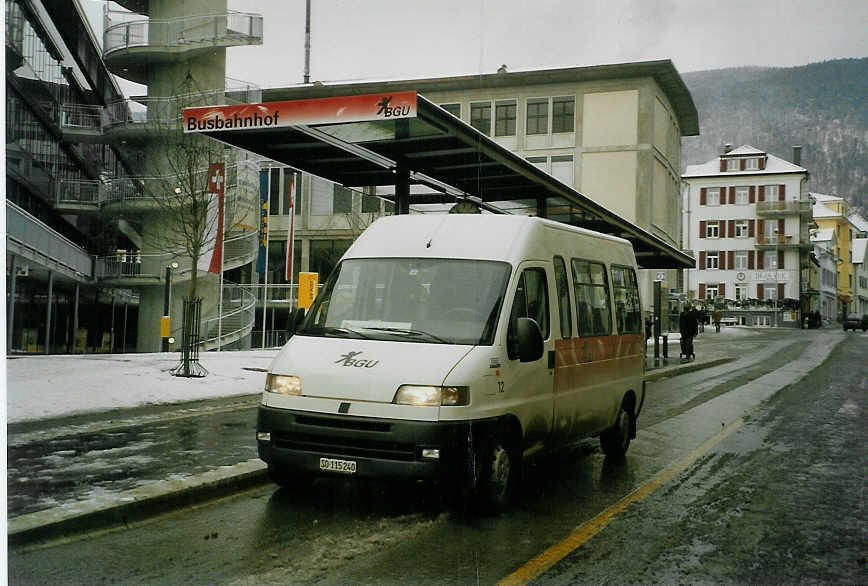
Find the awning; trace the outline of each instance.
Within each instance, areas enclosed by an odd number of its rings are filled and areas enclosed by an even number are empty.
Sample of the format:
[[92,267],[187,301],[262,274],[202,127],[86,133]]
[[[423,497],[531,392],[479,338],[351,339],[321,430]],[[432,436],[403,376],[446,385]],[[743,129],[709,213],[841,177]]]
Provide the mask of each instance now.
[[[492,203],[522,202],[537,209],[540,216],[628,239],[633,245],[640,268],[695,268],[695,259],[665,241],[617,215],[528,162],[412,90],[408,91],[236,105],[187,108],[184,112],[184,132],[199,133],[348,187],[395,186],[398,211],[406,211],[408,204],[449,203],[466,198],[492,210]],[[434,192],[410,194],[410,185],[426,185]]]

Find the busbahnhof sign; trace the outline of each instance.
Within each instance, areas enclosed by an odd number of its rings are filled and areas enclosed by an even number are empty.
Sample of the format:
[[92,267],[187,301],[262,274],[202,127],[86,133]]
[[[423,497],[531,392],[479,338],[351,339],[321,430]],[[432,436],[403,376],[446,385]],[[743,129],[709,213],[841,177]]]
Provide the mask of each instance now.
[[[624,238],[632,242],[640,268],[695,268],[695,259],[654,235],[614,213],[515,154],[414,91],[403,91],[234,105],[185,108],[184,113],[184,132],[199,133],[348,187],[394,186],[397,213],[408,213],[410,204],[468,201],[495,212],[502,211],[501,203],[523,201],[535,206],[540,216]],[[427,193],[410,193],[413,185],[428,186]]]

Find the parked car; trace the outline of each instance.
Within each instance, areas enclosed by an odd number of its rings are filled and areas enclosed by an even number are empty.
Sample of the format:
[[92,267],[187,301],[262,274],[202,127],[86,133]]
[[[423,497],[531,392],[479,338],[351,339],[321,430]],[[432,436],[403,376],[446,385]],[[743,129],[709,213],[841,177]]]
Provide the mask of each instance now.
[[854,314],[846,317],[843,324],[844,332],[851,328],[854,332],[859,327],[863,332],[868,330],[868,314],[863,314],[861,317]]

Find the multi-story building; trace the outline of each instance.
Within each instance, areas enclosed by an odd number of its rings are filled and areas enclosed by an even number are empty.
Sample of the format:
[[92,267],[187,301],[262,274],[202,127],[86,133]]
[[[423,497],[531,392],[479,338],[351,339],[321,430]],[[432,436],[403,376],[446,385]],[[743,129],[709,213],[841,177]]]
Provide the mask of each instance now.
[[[179,109],[190,104],[259,101],[258,89],[224,77],[226,47],[262,43],[262,17],[229,11],[224,0],[173,3],[133,0],[116,3],[130,10],[106,9],[102,45],[97,41],[78,0],[6,0],[7,83],[7,269],[12,277],[7,288],[9,327],[6,341],[10,349],[25,351],[156,351],[161,349],[161,323],[168,297],[169,315],[180,318],[183,299],[195,273],[202,302],[204,349],[241,342],[253,326],[253,297],[228,283],[248,272],[257,250],[258,163],[237,150],[214,149],[226,167],[226,207],[235,214],[225,229],[223,279],[194,266],[177,233],[167,233],[166,211],[169,192],[179,193],[178,154],[167,149],[167,139],[180,134]],[[147,86],[147,95],[124,98],[109,72]],[[171,333],[180,340],[181,319],[174,319]],[[204,180],[208,161],[195,170]]]
[[854,281],[854,297],[850,312],[859,315],[868,314],[868,263],[866,257],[866,245],[868,245],[868,220],[856,213],[852,213],[847,217],[853,229],[852,252]]
[[813,230],[811,237],[811,241],[813,245],[813,259],[817,270],[811,271],[808,290],[816,293],[816,303],[810,311],[818,311],[825,322],[831,322],[836,319],[837,307],[838,272],[837,240],[834,230],[830,228]]
[[[762,311],[744,312],[743,322],[749,325],[799,325],[801,313],[812,310],[803,272],[809,268],[811,247],[809,230],[811,206],[805,188],[808,172],[798,164],[799,150],[794,148],[794,164],[747,144],[735,149],[728,148],[717,157],[703,164],[688,166],[685,173],[684,242],[697,258],[697,268],[685,270],[685,289],[689,298]],[[787,309],[776,318],[775,310]]]
[[[263,102],[389,91],[415,90],[465,122],[587,196],[672,245],[680,246],[680,181],[681,137],[699,134],[698,119],[693,99],[670,60],[600,66],[517,72],[502,71],[483,75],[345,84],[320,84],[263,90]],[[300,250],[301,270],[311,269],[316,246],[342,248],[350,243],[355,224],[367,222],[381,203],[357,196],[351,207],[347,200],[336,214],[341,189],[309,180],[305,175],[300,192],[302,204],[296,207],[296,250]],[[509,211],[569,219],[571,213],[556,202],[542,203],[530,200],[518,205],[510,201]],[[659,271],[643,271],[644,299],[651,300],[650,285]],[[274,220],[272,236],[278,240],[286,238],[286,220]],[[678,270],[664,271],[671,286],[676,286]]]
[[68,352],[132,350],[136,338],[138,297],[129,289],[99,282],[93,257],[109,245],[107,235],[111,231],[113,247],[124,247],[128,241],[116,228],[107,226],[98,214],[98,198],[94,186],[101,182],[125,182],[136,166],[121,150],[100,140],[100,112],[123,97],[100,57],[100,48],[77,1],[5,0],[6,84],[6,211],[7,326],[6,343],[8,352]]
[[853,244],[855,236],[863,233],[850,219],[847,201],[840,197],[812,192],[810,195],[814,202],[812,213],[815,223],[822,229],[830,229],[834,231],[836,239],[837,275],[838,288],[837,292],[838,300],[836,311],[837,318],[841,320],[842,314],[852,312],[851,305],[854,300],[856,281],[853,262],[854,256]]

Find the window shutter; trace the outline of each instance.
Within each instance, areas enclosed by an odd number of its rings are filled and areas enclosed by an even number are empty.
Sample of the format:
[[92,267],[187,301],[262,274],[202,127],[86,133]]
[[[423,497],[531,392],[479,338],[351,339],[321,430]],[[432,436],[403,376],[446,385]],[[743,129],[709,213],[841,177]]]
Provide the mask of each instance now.
[[705,238],[707,229],[706,227],[707,223],[705,220],[701,220],[699,226],[699,237],[701,238]]
[[732,238],[735,237],[735,220],[728,220],[728,237]]
[[784,268],[784,251],[778,251],[777,256],[777,263],[778,269],[783,270]]
[[707,199],[707,188],[701,188],[700,191],[700,205],[706,205]]
[[782,184],[778,186],[778,200],[780,201],[784,201],[785,199],[785,186],[786,185]]
[[757,241],[762,242],[764,238],[764,224],[766,224],[762,221],[759,221],[757,225]]
[[764,170],[766,166],[766,157],[760,157],[759,160],[759,168],[760,170]]
[[763,187],[762,185],[758,187],[758,201],[760,202],[764,202],[765,200],[764,185]]
[[719,255],[718,259],[718,268],[721,270],[726,270],[727,267],[726,262],[727,257],[726,252],[727,251],[719,251],[718,254]]
[[750,186],[749,189],[749,203],[753,204],[754,203],[756,202],[755,186]]
[[718,296],[721,297],[725,297],[725,284],[723,283],[719,283],[718,288]]
[[720,170],[721,172],[725,172],[727,167],[727,164],[725,159],[721,158],[720,161]]
[[706,252],[704,251],[700,251],[699,256],[699,269],[706,269],[707,265],[706,260]]
[[784,219],[779,217],[778,222],[778,235],[782,240],[785,235],[785,230]]
[[757,287],[757,295],[758,299],[762,300],[764,297],[764,285],[762,284],[758,284]]
[[741,159],[739,163],[739,167],[741,171],[744,171],[746,168],[746,159]]
[[749,251],[748,252],[748,269],[752,271],[755,267],[755,251],[751,250]]
[[778,300],[782,300],[784,297],[784,290],[785,286],[783,283],[779,283],[778,282],[777,287]]
[[764,256],[762,252],[763,251],[757,251],[756,260],[757,268],[758,270],[762,270],[764,268],[763,263]]
[[704,283],[700,283],[699,286],[699,299],[705,299],[706,293],[706,286]]
[[729,187],[729,204],[734,204],[735,202],[735,188],[736,187],[733,186]]
[[727,266],[731,270],[735,268],[734,265],[734,251],[729,251],[728,253]]
[[751,238],[755,237],[755,220],[751,219],[748,222],[748,236]]

